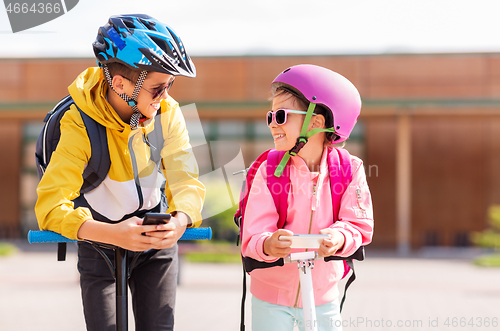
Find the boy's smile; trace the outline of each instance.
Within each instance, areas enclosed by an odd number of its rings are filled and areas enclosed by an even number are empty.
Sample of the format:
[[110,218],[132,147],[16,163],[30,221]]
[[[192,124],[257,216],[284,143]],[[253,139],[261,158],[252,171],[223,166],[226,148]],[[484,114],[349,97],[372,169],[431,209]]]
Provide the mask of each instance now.
[[[149,72],[140,89],[136,101],[138,109],[142,115],[148,119],[154,118],[154,117],[161,106],[161,101],[168,98],[168,89],[172,84],[175,77],[172,75],[155,72]],[[131,97],[133,94],[135,87],[135,82],[121,75],[115,75],[113,78],[113,84],[115,93],[109,95],[109,102],[124,122],[129,123],[134,110],[118,95],[123,93]]]
[[[162,100],[168,98],[168,89],[164,87],[170,85],[168,84],[174,80],[174,76],[166,74],[155,72],[149,72],[137,99],[138,104],[138,108],[145,117],[149,118],[153,118],[156,114],[156,112],[160,109],[160,105]],[[164,88],[163,90],[156,100],[153,100],[153,96],[158,90]]]

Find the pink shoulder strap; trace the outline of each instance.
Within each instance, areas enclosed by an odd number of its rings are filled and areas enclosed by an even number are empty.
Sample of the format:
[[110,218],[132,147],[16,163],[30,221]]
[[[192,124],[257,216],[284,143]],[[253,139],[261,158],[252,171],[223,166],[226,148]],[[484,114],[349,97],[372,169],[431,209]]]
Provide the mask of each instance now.
[[[334,220],[335,222],[339,219],[339,214],[341,199],[352,179],[352,170],[350,154],[344,148],[332,148],[328,156],[328,163],[330,175],[330,180],[332,200]],[[342,277],[343,278],[347,276],[351,268],[345,259],[343,262],[344,268],[344,273]]]
[[333,214],[337,222],[341,199],[348,186],[352,180],[352,170],[350,154],[344,148],[332,148],[328,156],[328,163],[330,175],[331,194],[332,196]]
[[286,165],[282,175],[279,177],[274,176],[274,172],[281,160],[285,152],[272,149],[267,156],[267,177],[266,179],[269,191],[271,192],[279,217],[278,224],[278,229],[283,228],[287,217],[288,201],[288,197],[290,189],[290,160]]
[[249,192],[257,172],[262,163],[267,159],[268,154],[271,150],[267,150],[258,157],[249,167],[246,175],[244,184],[242,186],[242,191],[240,192],[240,196],[239,207],[236,213],[234,218],[237,225],[242,229],[242,224],[241,224],[246,208]]

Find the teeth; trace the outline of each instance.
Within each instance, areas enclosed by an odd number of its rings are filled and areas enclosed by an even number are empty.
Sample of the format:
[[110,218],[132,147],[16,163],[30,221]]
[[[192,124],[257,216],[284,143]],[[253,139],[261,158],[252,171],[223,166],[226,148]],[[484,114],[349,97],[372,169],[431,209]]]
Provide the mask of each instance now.
[[284,137],[284,135],[280,134],[281,135],[277,135],[275,136],[276,140],[278,138]]

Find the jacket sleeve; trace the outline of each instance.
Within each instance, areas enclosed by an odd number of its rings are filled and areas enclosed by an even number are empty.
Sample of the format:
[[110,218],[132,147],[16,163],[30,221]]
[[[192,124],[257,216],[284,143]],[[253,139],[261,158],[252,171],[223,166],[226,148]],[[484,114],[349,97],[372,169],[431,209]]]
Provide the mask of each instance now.
[[56,149],[52,154],[49,165],[37,188],[37,199],[35,210],[40,229],[53,231],[72,239],[77,239],[77,232],[82,223],[93,218],[88,208],[74,208],[73,200],[79,196],[79,192],[83,182],[82,174],[90,156],[90,145],[84,124],[79,113],[73,105],[72,107],[63,117],[60,122],[61,132],[60,140]]
[[242,232],[242,254],[247,257],[250,257],[259,261],[272,262],[278,259],[264,254],[263,247],[263,242],[277,230],[278,214],[271,194],[266,183],[266,176],[267,160],[260,165],[252,184],[249,194],[245,212]]
[[162,117],[162,124],[164,134],[164,146],[162,150],[163,173],[166,179],[166,186],[165,191],[169,205],[168,213],[183,212],[189,216],[192,223],[191,227],[197,227],[202,223],[201,210],[203,205],[205,194],[205,187],[198,179],[199,171],[198,166],[189,141],[188,133],[183,115],[177,103],[170,99],[168,103],[169,109]]
[[340,231],[345,236],[345,243],[342,251],[335,254],[346,258],[351,255],[361,246],[369,244],[372,240],[374,223],[373,216],[373,209],[370,191],[368,186],[362,161],[358,158],[352,156],[352,170],[353,168],[352,180],[341,199],[341,202],[338,221],[334,223],[331,227]]

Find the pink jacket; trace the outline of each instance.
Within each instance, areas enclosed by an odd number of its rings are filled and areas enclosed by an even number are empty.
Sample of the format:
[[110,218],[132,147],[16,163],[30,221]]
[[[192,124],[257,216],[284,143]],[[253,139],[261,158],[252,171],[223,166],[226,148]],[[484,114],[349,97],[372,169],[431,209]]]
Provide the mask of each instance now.
[[[335,255],[346,257],[354,253],[359,247],[370,243],[373,232],[373,213],[371,197],[361,159],[351,155],[352,173],[352,181],[342,197],[339,215],[339,221],[333,224],[330,178],[328,174],[327,149],[324,150],[319,174],[311,173],[302,158],[298,156],[291,157],[291,166],[290,170],[291,186],[288,202],[288,213],[285,228],[296,234],[317,234],[322,229],[329,227],[337,229],[345,236],[344,249]],[[272,196],[268,189],[265,179],[266,161],[260,166],[252,185],[244,218],[242,249],[243,255],[262,261],[271,262],[277,260],[263,253],[263,242],[277,230],[278,216]],[[299,277],[296,264],[290,263],[283,266],[264,269],[257,269],[251,272],[251,293],[260,300],[290,307],[302,307],[299,285]],[[344,272],[342,261],[325,262],[318,259],[312,272],[313,284],[316,306],[335,300],[339,296],[337,284]],[[291,252],[302,250],[296,249]]]

